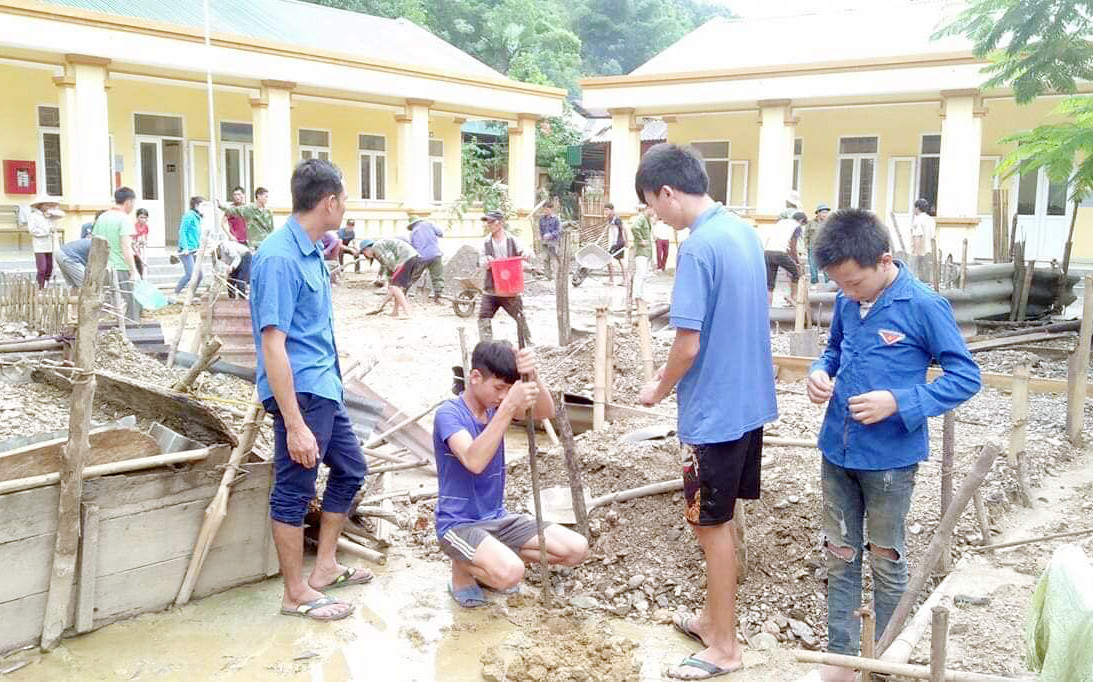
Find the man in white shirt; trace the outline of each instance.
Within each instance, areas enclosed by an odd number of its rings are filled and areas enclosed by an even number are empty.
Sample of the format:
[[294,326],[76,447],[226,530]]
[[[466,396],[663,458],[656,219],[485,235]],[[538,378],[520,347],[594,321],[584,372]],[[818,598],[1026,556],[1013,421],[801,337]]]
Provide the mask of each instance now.
[[802,235],[804,225],[808,219],[804,212],[797,211],[790,217],[782,219],[773,224],[760,227],[760,238],[763,244],[767,268],[768,303],[772,303],[777,274],[779,267],[785,270],[791,279],[791,289],[793,300],[786,299],[791,305],[796,298],[800,272],[800,262],[798,252],[798,242]]
[[936,225],[934,218],[929,214],[930,203],[924,198],[919,198],[914,204],[911,228],[911,243],[912,266],[916,275],[921,279],[926,279],[930,259],[926,257],[933,254]]
[[489,264],[495,260],[520,257],[525,260],[530,260],[530,254],[526,253],[513,235],[505,231],[505,217],[500,211],[489,211],[482,218],[489,233],[483,245],[483,256],[487,265],[485,274],[484,289],[480,299],[478,319],[479,341],[492,341],[492,319],[499,309],[504,309],[522,330],[525,339],[530,343],[530,332],[523,314],[522,297],[518,294],[500,294],[496,291],[492,269]]

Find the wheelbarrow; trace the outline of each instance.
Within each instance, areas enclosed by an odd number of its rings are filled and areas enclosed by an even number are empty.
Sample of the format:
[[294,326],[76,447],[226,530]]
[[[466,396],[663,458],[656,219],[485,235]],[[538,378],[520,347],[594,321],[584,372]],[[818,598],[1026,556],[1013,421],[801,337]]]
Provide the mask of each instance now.
[[592,271],[602,269],[610,263],[613,257],[607,250],[595,243],[590,243],[580,248],[575,255],[576,266],[571,271],[571,282],[574,287],[578,287]]

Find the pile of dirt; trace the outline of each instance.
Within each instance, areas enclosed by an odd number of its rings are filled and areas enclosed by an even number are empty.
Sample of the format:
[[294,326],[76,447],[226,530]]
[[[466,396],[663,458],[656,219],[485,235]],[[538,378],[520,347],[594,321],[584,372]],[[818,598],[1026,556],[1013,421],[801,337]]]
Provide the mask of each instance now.
[[639,680],[641,665],[635,655],[638,644],[632,640],[612,633],[609,627],[602,621],[591,621],[583,624],[574,620],[556,616],[552,616],[517,631],[500,644],[489,648],[482,657],[482,678],[488,682],[622,682]]
[[[593,335],[578,340],[566,347],[550,346],[537,346],[541,375],[548,386],[555,388],[563,388],[569,392],[592,396],[595,353],[595,340]],[[625,322],[616,322],[615,349],[609,349],[608,356],[614,359],[615,367],[612,402],[637,406],[637,397],[644,383],[643,364],[639,339],[635,326],[629,334]],[[658,336],[652,336],[652,351],[654,367],[658,367],[666,361],[671,344],[671,340]]]

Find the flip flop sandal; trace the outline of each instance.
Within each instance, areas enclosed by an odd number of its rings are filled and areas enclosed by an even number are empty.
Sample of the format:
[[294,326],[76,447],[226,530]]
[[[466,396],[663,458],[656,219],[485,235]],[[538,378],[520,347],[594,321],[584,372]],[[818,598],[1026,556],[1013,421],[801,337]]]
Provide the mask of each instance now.
[[[330,621],[339,620],[348,617],[354,610],[353,605],[347,603],[327,596],[324,596],[309,602],[302,604],[293,609],[286,608],[282,607],[280,613],[283,615],[306,618],[318,621]],[[344,612],[326,616],[322,616],[311,613],[317,609],[338,604],[345,604],[350,607]]]
[[687,656],[679,665],[679,667],[687,667],[699,669],[707,674],[696,677],[685,677],[672,673],[675,671],[669,671],[664,674],[671,679],[690,680],[705,680],[724,676],[738,671],[744,668],[742,664],[734,666],[730,668],[722,668],[712,663],[698,658],[694,656]]
[[707,645],[698,634],[690,628],[690,623],[695,616],[689,615],[680,615],[678,614],[673,617],[673,625],[678,631],[691,639],[705,646]]
[[499,589],[476,580],[476,582],[482,589],[496,594],[508,596],[512,595],[519,594],[520,590],[520,585],[518,584],[510,588],[504,589]]
[[477,584],[456,590],[453,588],[452,584],[449,580],[448,590],[454,600],[463,608],[476,608],[487,604],[488,602],[483,591]]
[[374,577],[372,573],[364,569],[353,568],[349,567],[330,583],[320,588],[315,588],[319,591],[323,591],[351,585],[361,585],[366,584],[372,581]]

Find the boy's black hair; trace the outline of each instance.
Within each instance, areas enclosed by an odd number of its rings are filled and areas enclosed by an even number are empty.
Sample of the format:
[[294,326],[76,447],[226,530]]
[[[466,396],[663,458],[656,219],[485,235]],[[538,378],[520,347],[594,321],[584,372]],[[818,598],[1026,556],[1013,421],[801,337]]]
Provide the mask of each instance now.
[[145,217],[149,216],[149,213],[147,209],[142,207],[143,208],[138,208],[134,214],[138,217],[142,215],[147,216]]
[[238,185],[232,189],[232,193],[233,195],[236,191],[245,192],[244,187]]
[[924,198],[918,198],[914,203],[914,207],[923,212],[929,212],[930,204],[928,200]]
[[644,191],[659,192],[662,187],[669,186],[685,194],[700,195],[706,194],[709,186],[709,180],[702,157],[693,147],[666,143],[660,143],[650,148],[641,159],[635,178],[635,190],[642,203],[649,204]]
[[206,200],[200,195],[196,195],[190,198],[189,203],[190,210],[197,211],[199,206]]
[[507,383],[512,384],[520,379],[517,369],[515,351],[510,343],[506,341],[482,341],[477,344],[472,352],[471,367],[479,371],[484,378],[498,377]]
[[808,220],[808,215],[801,211],[797,211],[792,215],[792,219],[800,223],[806,223]]
[[121,205],[131,199],[135,200],[136,194],[131,188],[124,186],[118,188],[114,193],[114,200],[116,205]]
[[863,268],[876,267],[883,255],[891,250],[889,231],[871,211],[855,208],[844,208],[831,213],[816,236],[813,246],[813,251],[818,267],[825,268],[852,260]]
[[264,194],[268,194],[268,189],[264,187],[260,186],[255,189],[254,194],[254,199],[257,199],[259,195]]
[[315,208],[321,200],[331,195],[340,195],[344,189],[342,175],[339,169],[328,161],[316,158],[301,161],[296,167],[291,178],[292,209],[293,213],[305,213]]

